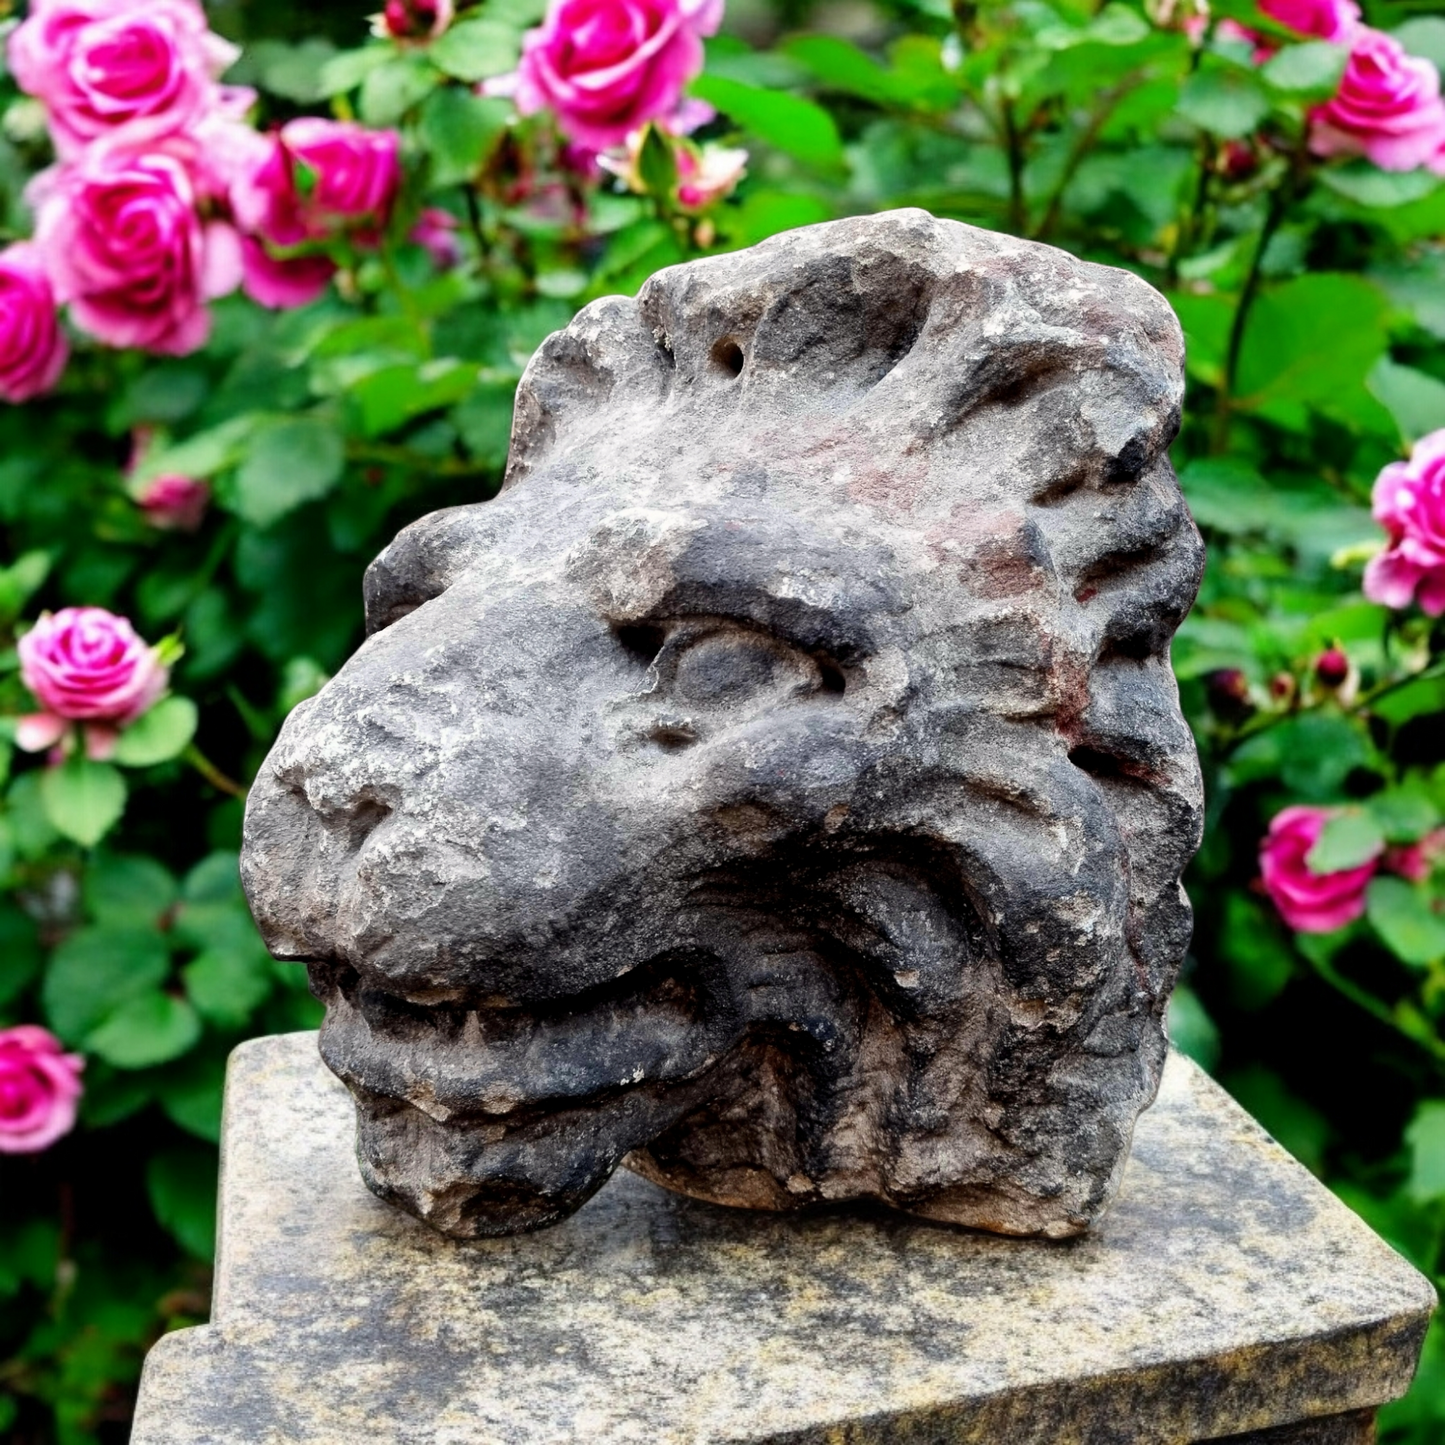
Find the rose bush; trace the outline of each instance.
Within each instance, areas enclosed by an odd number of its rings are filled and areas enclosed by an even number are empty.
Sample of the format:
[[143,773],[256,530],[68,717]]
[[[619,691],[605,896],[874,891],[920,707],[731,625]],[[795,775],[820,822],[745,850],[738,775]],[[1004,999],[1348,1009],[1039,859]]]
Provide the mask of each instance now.
[[[1167,294],[1188,335],[1188,393],[1174,460],[1211,552],[1200,603],[1177,637],[1173,663],[1206,772],[1210,827],[1188,885],[1197,907],[1194,953],[1170,1012],[1174,1036],[1328,1183],[1436,1278],[1445,1280],[1445,703],[1440,436],[1445,433],[1445,192],[1437,128],[1445,25],[1378,0],[1114,0],[948,7],[914,0],[814,12],[669,0],[397,0],[367,23],[352,6],[302,10],[259,0],[212,15],[168,0],[38,0],[13,28],[0,131],[0,526],[0,879],[0,1038],[22,1031],[0,1074],[0,1127],[36,1146],[0,1157],[0,1437],[30,1445],[119,1441],[141,1356],[159,1330],[205,1317],[223,1059],[242,1037],[316,1023],[300,970],[268,960],[240,898],[234,860],[245,788],[287,710],[315,691],[357,643],[361,570],[401,525],[436,507],[485,499],[499,486],[516,380],[539,341],[594,297],[635,290],[658,268],[830,217],[904,204],[1053,243],[1141,274]],[[1417,1389],[1385,1415],[1383,1440],[1427,1445],[1445,1428],[1445,1333],[1433,1332]]]

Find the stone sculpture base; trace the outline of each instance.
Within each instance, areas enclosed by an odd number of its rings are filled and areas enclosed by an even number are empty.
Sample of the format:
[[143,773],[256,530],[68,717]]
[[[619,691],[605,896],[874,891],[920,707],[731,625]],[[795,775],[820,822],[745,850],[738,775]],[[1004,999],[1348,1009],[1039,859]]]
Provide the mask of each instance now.
[[1373,1439],[1374,1408],[1407,1390],[1435,1295],[1428,1283],[1280,1149],[1189,1061],[1171,1057],[1158,1103],[1142,1117],[1118,1202],[1089,1237],[1065,1243],[1008,1240],[883,1214],[766,1215],[701,1204],[621,1173],[570,1221],[535,1235],[459,1245],[371,1197],[355,1170],[351,1100],[318,1060],[314,1034],[248,1042],[233,1055],[228,1081],[214,1323],[163,1338],[147,1360],[132,1445],[633,1445],[774,1442],[796,1445],[1173,1445],[1209,1439],[1240,1445],[1361,1445]]

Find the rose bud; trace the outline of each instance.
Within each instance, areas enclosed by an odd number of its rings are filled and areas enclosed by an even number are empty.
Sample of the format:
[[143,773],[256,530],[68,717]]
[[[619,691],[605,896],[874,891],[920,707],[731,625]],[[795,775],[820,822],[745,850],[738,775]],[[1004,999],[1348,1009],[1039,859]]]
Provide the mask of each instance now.
[[1349,677],[1351,664],[1348,657],[1339,647],[1332,647],[1319,655],[1315,662],[1315,677],[1323,687],[1333,690],[1341,687]]

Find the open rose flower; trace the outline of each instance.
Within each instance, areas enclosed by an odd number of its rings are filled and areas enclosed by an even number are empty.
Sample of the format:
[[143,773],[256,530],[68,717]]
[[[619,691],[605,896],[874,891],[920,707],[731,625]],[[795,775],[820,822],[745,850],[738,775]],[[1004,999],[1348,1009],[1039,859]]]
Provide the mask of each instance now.
[[1259,0],[1260,11],[1282,25],[1300,34],[1336,43],[1348,43],[1360,27],[1360,8],[1351,0]]
[[128,620],[99,607],[69,608],[43,616],[17,643],[22,679],[45,711],[20,719],[16,743],[26,751],[40,751],[57,743],[75,721],[85,725],[87,752],[93,757],[107,756],[118,730],[145,712],[166,690],[169,672],[152,649],[137,635]]
[[1362,585],[1367,598],[1391,608],[1406,608],[1414,600],[1432,617],[1445,613],[1445,428],[1420,439],[1408,460],[1387,465],[1376,480],[1373,495],[1373,514],[1390,535],[1388,545],[1367,564]]
[[21,242],[0,252],[0,398],[12,403],[22,403],[52,388],[63,370],[68,356],[68,346],[58,323],[55,296],[35,247]]
[[1407,54],[1396,39],[1363,26],[1354,35],[1350,56],[1335,96],[1311,112],[1310,148],[1319,156],[1362,155],[1384,170],[1409,171],[1433,161],[1445,143],[1445,106],[1441,100],[1439,75],[1431,61]]
[[287,123],[261,147],[255,166],[232,188],[232,202],[241,228],[277,246],[290,247],[325,238],[338,229],[360,229],[373,233],[387,222],[400,184],[399,137],[390,130],[371,130],[353,123],[305,117]]
[[629,133],[678,111],[684,86],[703,68],[701,37],[714,34],[722,18],[722,0],[554,0],[542,26],[524,35],[522,56],[515,76],[487,88],[493,93],[510,90],[522,115],[551,109],[565,135],[578,144],[596,151],[624,143]]
[[135,141],[193,129],[218,101],[217,77],[237,59],[237,49],[211,32],[201,7],[190,0],[36,0],[26,21],[12,34],[7,53],[19,86],[45,104],[58,153],[74,157],[88,143],[126,126]]
[[82,1087],[80,1077],[85,1061],[78,1055],[65,1053],[58,1040],[48,1030],[31,1024],[0,1030],[0,1154],[34,1153],[45,1149],[73,1128]]
[[1305,858],[1319,838],[1332,813],[1329,809],[1304,806],[1286,807],[1274,817],[1260,850],[1260,864],[1263,886],[1287,925],[1300,932],[1332,932],[1364,914],[1366,889],[1378,866],[1377,858],[1353,868],[1322,874],[1311,871]]
[[196,208],[202,192],[196,175],[180,156],[165,152],[140,152],[102,145],[90,148],[80,159],[38,178],[32,193],[37,203],[35,242],[59,301],[69,303],[74,324],[108,345],[180,356],[203,345],[211,328],[207,301],[234,290],[241,280],[240,245],[233,228],[221,221],[203,221]]
[[458,233],[460,223],[451,213],[439,208],[431,207],[422,210],[407,239],[422,247],[438,271],[448,271],[461,264],[463,253]]

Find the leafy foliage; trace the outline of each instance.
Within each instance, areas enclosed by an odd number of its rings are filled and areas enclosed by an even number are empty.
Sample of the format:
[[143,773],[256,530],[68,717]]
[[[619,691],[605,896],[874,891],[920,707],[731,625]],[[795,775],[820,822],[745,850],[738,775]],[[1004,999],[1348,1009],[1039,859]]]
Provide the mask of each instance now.
[[[1211,551],[1202,597],[1175,645],[1175,669],[1206,768],[1210,829],[1189,883],[1199,922],[1189,978],[1173,1003],[1173,1032],[1297,1155],[1428,1273],[1445,1271],[1445,916],[1431,838],[1445,816],[1445,665],[1440,624],[1363,599],[1360,568],[1382,539],[1368,508],[1379,469],[1445,422],[1445,188],[1434,175],[1310,157],[1307,115],[1340,81],[1342,49],[1271,25],[1245,0],[1217,7],[1270,38],[1267,62],[1218,25],[1194,39],[1136,3],[887,1],[846,27],[842,10],[740,9],[692,89],[720,112],[700,135],[749,147],[749,174],[732,197],[697,213],[676,199],[682,153],[650,128],[627,186],[572,162],[546,114],[519,120],[508,102],[473,89],[513,67],[536,0],[481,0],[431,44],[365,40],[355,10],[254,6],[212,17],[248,44],[232,78],[259,87],[264,122],[322,109],[401,131],[407,188],[380,247],[337,249],[338,285],[308,307],[276,313],[228,297],[203,350],[175,359],[81,347],[53,396],[0,412],[0,622],[6,641],[43,606],[100,605],[127,614],[146,637],[181,634],[172,695],[123,732],[113,756],[47,766],[0,743],[0,1025],[41,1021],[89,1060],[80,1129],[44,1154],[0,1158],[0,1435],[24,1442],[121,1440],[142,1352],[161,1330],[205,1317],[224,1057],[241,1038],[317,1023],[300,971],[269,960],[244,909],[235,868],[243,791],[288,709],[315,691],[358,641],[360,572],[400,525],[436,507],[492,496],[505,458],[513,387],[535,346],[594,296],[635,290],[656,268],[829,217],[903,205],[1052,242],[1142,275],[1166,292],[1187,331],[1190,390],[1175,463]],[[1291,933],[1258,890],[1258,847],[1269,820],[1289,803],[1331,810],[1307,864],[1318,875],[1380,861],[1353,922],[1333,933]],[[0,218],[24,232],[23,181],[47,159],[32,104],[5,82]],[[1445,1331],[1434,1332],[1417,1390],[1386,1414],[1386,1440],[1425,1442],[1445,1428]],[[207,481],[214,503],[199,531],[156,531],[135,504],[144,483],[171,473]],[[1368,17],[1423,55],[1445,54],[1441,21],[1380,2]],[[458,261],[442,265],[408,234],[423,208],[440,213]],[[13,718],[33,709],[11,650],[0,655],[0,711]],[[1348,663],[1336,679],[1319,662],[1333,649]]]

